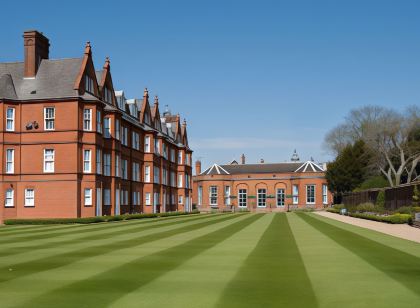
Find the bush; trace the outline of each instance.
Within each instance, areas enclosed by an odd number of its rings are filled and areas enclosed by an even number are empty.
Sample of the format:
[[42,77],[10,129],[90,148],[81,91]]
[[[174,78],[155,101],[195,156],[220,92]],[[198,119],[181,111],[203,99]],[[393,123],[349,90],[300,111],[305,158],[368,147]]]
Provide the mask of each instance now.
[[400,224],[411,223],[412,221],[412,215],[408,214],[395,214],[387,216],[381,216],[372,214],[358,213],[349,213],[348,216],[359,218],[371,220],[388,223],[395,224]]
[[194,214],[198,214],[200,212],[196,210],[191,212],[169,212],[163,213],[141,214],[127,214],[111,216],[103,216],[80,218],[63,218],[41,219],[9,219],[4,221],[4,224],[9,225],[33,225],[56,224],[89,224],[96,223],[117,221],[137,219],[153,218],[162,217],[178,216]]
[[414,213],[414,208],[410,206],[404,206],[399,208],[394,211],[395,213],[406,214],[410,214]]
[[378,193],[376,201],[377,208],[378,207],[383,209],[385,206],[385,192],[386,191],[382,190]]
[[333,208],[329,208],[325,211],[333,213],[340,214],[340,209]]
[[380,176],[375,176],[367,179],[363,182],[362,182],[360,186],[353,190],[355,192],[371,189],[377,188],[381,188],[388,187],[389,185],[389,183],[384,177]]
[[414,187],[412,199],[413,201],[413,206],[418,207],[420,206],[420,191],[418,187],[418,185],[415,185]]
[[363,203],[356,206],[356,211],[361,212],[376,212],[377,208],[376,207],[373,203]]
[[344,204],[336,204],[332,206],[334,207],[333,208],[337,210],[340,210],[346,207],[345,206]]

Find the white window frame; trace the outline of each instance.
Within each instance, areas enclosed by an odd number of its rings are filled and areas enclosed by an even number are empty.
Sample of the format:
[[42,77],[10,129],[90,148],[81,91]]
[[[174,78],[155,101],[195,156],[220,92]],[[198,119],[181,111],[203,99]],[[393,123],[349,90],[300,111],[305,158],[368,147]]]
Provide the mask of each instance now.
[[226,185],[224,188],[224,201],[225,205],[231,205],[231,186]]
[[292,202],[295,206],[296,205],[299,203],[299,186],[295,184],[293,185],[292,186],[292,200],[293,198]]
[[105,117],[104,120],[104,138],[108,138],[107,139],[111,138],[111,118],[109,117]]
[[92,196],[92,191],[94,191],[90,188],[85,188],[84,191],[84,205],[87,206],[92,206],[93,204],[93,200],[92,202],[93,197]]
[[[312,205],[316,203],[316,185],[314,184],[310,184],[306,185],[306,204],[308,204]],[[313,190],[313,192],[309,191],[310,188],[314,189]],[[309,201],[309,199],[313,199],[313,201]],[[313,193],[313,196],[309,195]]]
[[97,110],[96,117],[96,129],[98,133],[102,134],[103,129],[102,126],[102,114],[100,110]]
[[151,193],[145,193],[145,205],[151,205]]
[[247,206],[247,189],[241,188],[242,189],[238,189],[238,207],[242,208],[246,208]]
[[132,145],[133,149],[140,150],[140,137],[138,133],[134,131],[132,131]]
[[[6,111],[6,131],[15,131],[15,108],[9,107],[8,107]],[[8,114],[9,110],[13,111],[12,112],[12,116],[10,118]],[[7,124],[11,123],[11,128],[8,128],[9,125]]]
[[92,172],[91,161],[91,150],[89,149],[84,149],[83,152],[83,172],[86,173],[90,173]]
[[140,180],[140,167],[139,163],[135,162],[133,162],[132,165],[132,180],[135,181],[139,182]]
[[83,112],[83,130],[86,131],[92,131],[92,109],[90,108],[85,108]]
[[[5,169],[7,174],[13,174],[14,172],[14,156],[15,150],[13,149],[6,149],[6,167]],[[11,153],[11,160],[9,160],[9,153]],[[10,169],[9,167],[10,165]]]
[[154,178],[154,183],[156,184],[160,184],[160,168],[158,166],[154,166],[154,172],[153,176]]
[[178,197],[178,204],[182,205],[183,203],[183,197],[184,196],[180,195]]
[[105,153],[104,152],[104,156],[103,163],[104,161],[103,174],[106,176],[111,176],[112,165],[111,160],[111,154]]
[[[14,207],[14,189],[10,188],[7,188],[5,194],[5,207]],[[8,194],[11,193],[10,195]]]
[[218,187],[216,186],[210,186],[209,189],[209,202],[210,206],[217,206],[218,204]]
[[94,94],[94,84],[93,77],[92,79],[89,75],[85,74],[85,91],[90,93],[93,94]]
[[25,207],[34,207],[35,205],[35,189],[33,188],[26,188],[25,191],[25,196],[24,194],[25,199],[24,204]]
[[[44,130],[51,131],[55,130],[55,107],[44,107]],[[48,113],[49,110],[52,110],[53,113],[52,118]],[[48,128],[47,125],[48,127],[47,123],[52,123],[52,128]]]
[[183,164],[183,154],[181,150],[179,150],[178,153],[178,164],[181,165]]
[[109,189],[103,189],[104,196],[103,201],[103,205],[111,205],[111,190]]
[[102,174],[102,150],[100,149],[96,149],[96,173],[98,174]]
[[115,139],[120,140],[120,132],[121,134],[120,129],[121,131],[120,125],[120,121],[119,119],[115,119]]
[[122,178],[126,180],[128,179],[128,160],[124,159],[122,159],[122,164],[121,162],[122,167],[121,165],[122,170],[121,175],[122,173]]
[[151,181],[151,177],[150,173],[151,171],[151,167],[148,165],[145,166],[145,171],[144,182],[146,183],[150,183]]
[[183,188],[183,177],[182,173],[180,173],[178,174],[177,187],[179,188]]
[[200,206],[202,205],[203,193],[203,188],[200,184],[200,186],[198,186],[198,205]]
[[325,204],[323,205],[328,204],[328,188],[327,184],[323,184],[322,186],[323,198],[323,204]]
[[279,207],[284,207],[285,205],[285,189],[283,188],[277,188],[276,191],[276,206]]
[[150,136],[145,136],[144,147],[144,152],[149,153],[150,153],[150,140],[151,140]]
[[265,208],[267,204],[267,189],[265,188],[261,188],[257,189],[257,207],[261,208]]
[[[54,173],[55,171],[55,149],[44,149],[44,157],[43,172],[46,173]],[[52,160],[51,158],[47,158],[47,151],[52,151]],[[47,164],[48,163],[52,163],[52,169],[48,169],[46,168]],[[51,156],[50,154],[49,156]]]
[[116,154],[115,157],[115,175],[116,177],[120,177],[120,155]]

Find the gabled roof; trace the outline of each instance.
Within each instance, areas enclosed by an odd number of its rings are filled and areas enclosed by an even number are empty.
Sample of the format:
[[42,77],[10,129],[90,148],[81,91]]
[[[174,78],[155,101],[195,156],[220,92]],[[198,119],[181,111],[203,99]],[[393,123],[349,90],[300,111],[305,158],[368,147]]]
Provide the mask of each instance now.
[[311,161],[306,161],[308,162],[303,163],[300,167],[295,170],[294,172],[324,172],[325,170],[320,166]]
[[201,173],[200,175],[220,175],[229,175],[230,173],[221,166],[217,164],[213,164],[213,166],[212,166]]

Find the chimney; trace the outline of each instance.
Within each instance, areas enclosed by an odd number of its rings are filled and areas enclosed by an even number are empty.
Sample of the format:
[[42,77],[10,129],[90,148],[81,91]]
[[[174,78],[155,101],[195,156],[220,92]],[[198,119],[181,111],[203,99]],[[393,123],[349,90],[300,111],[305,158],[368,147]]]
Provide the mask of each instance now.
[[241,164],[245,164],[246,161],[245,156],[243,153],[241,156]]
[[49,40],[41,33],[35,30],[29,30],[24,32],[23,36],[24,38],[24,51],[25,55],[24,64],[24,78],[31,78],[36,76],[39,67],[42,59],[49,59]]
[[260,161],[261,164],[264,164],[264,159],[261,158]]
[[197,175],[201,174],[201,161],[199,160],[197,160],[195,164],[196,174]]

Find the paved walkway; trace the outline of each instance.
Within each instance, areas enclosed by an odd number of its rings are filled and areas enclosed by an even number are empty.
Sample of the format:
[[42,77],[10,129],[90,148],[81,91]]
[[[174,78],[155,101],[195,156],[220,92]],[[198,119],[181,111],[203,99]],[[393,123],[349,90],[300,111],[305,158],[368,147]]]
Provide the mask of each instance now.
[[357,226],[364,228],[370,229],[404,239],[410,240],[415,242],[420,243],[420,229],[412,227],[406,224],[390,224],[384,223],[363,219],[346,216],[341,215],[333,213],[325,212],[316,212],[316,214],[339,221]]

